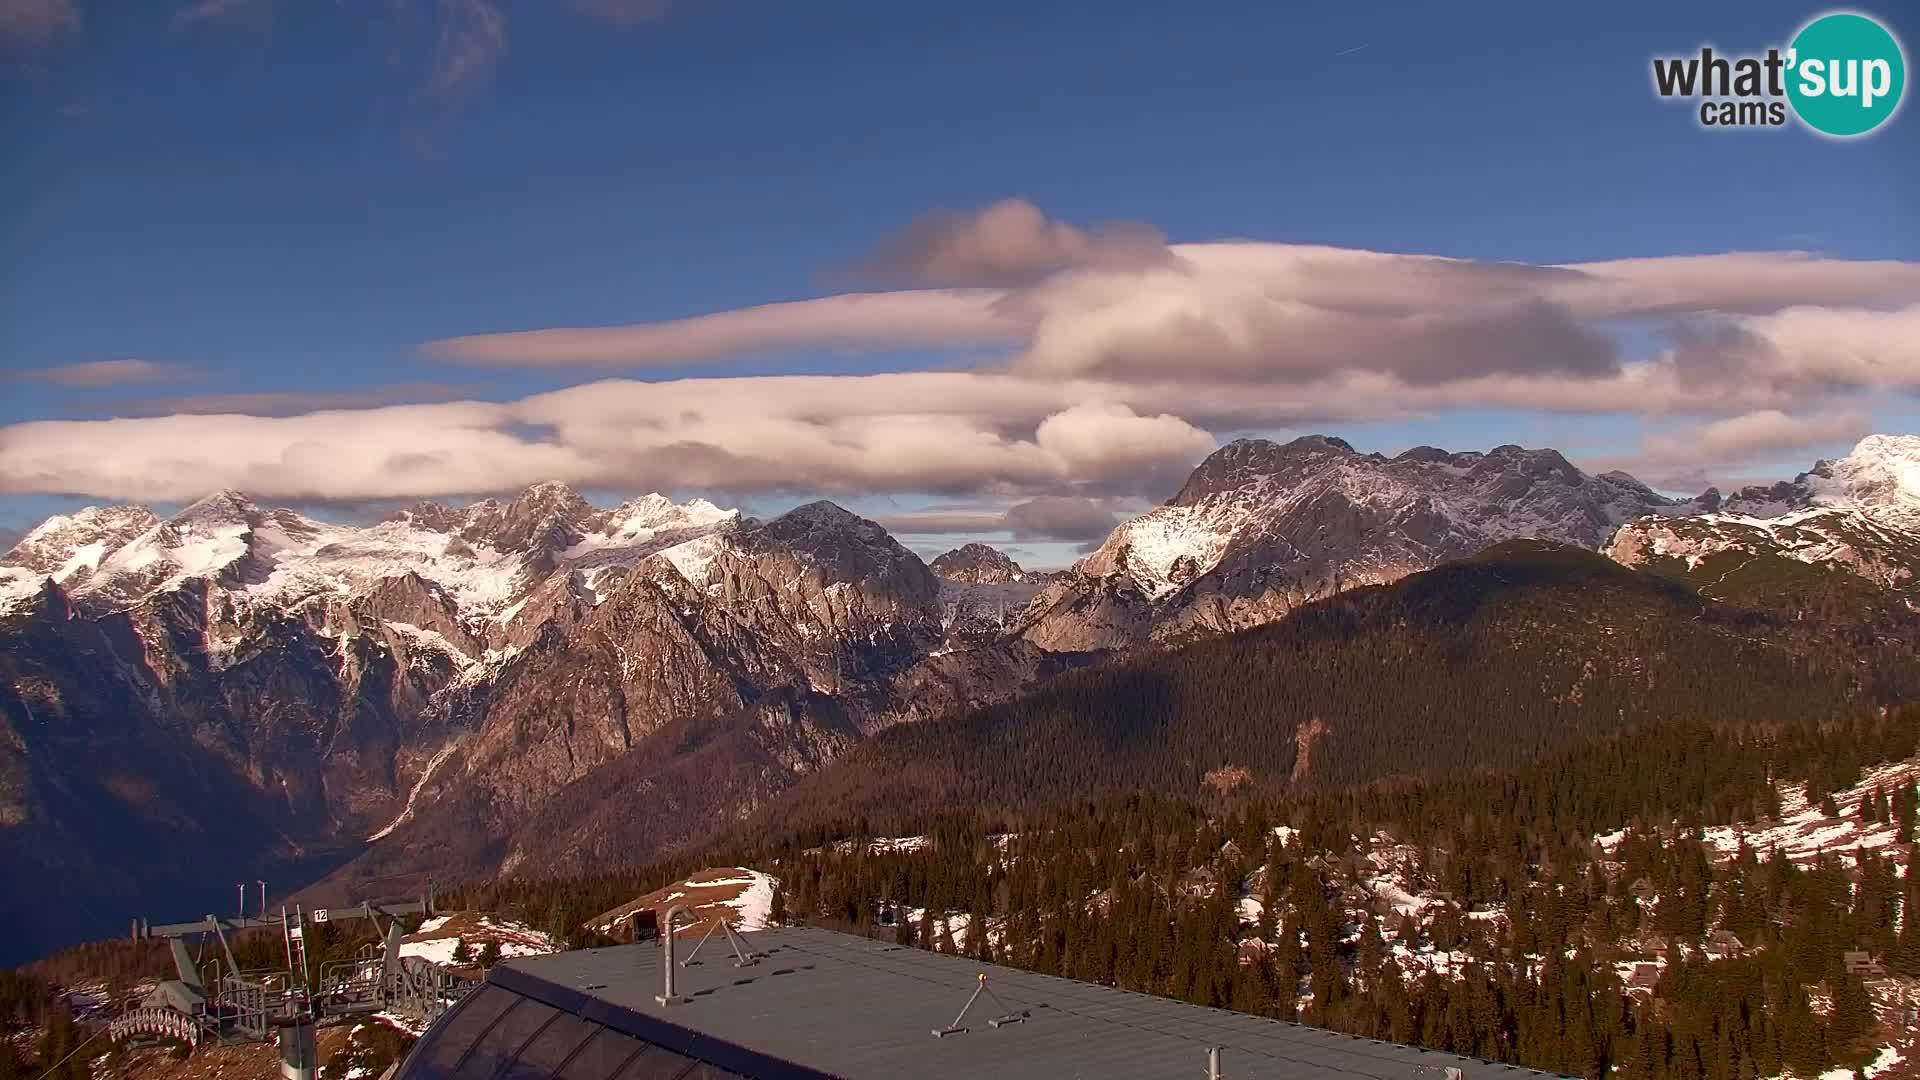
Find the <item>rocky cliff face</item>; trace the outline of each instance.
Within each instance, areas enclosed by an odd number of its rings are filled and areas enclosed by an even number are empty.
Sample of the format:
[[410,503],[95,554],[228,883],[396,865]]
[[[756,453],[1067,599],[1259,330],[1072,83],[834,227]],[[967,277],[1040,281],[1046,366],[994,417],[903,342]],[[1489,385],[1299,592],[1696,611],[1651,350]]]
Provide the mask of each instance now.
[[[193,867],[215,866],[222,895],[233,867],[253,871],[346,856],[408,812],[457,749],[488,778],[488,798],[521,809],[679,717],[736,707],[768,684],[848,685],[907,663],[939,639],[936,583],[922,565],[868,522],[824,506],[759,526],[700,501],[678,506],[657,495],[601,511],[559,485],[538,485],[506,504],[489,501],[456,510],[430,503],[364,529],[319,522],[285,510],[264,510],[235,492],[220,492],[164,519],[141,507],[100,507],[45,521],[0,561],[0,845],[10,878],[61,880],[60,903],[15,895],[25,910],[4,913],[23,928],[0,943],[11,959],[26,941],[108,929],[147,904],[204,903]],[[715,589],[692,585],[661,551],[712,540]]]
[[1065,574],[1027,571],[1004,553],[983,543],[969,543],[936,557],[930,567],[939,580],[943,623],[951,637],[971,642],[1000,637],[1019,621],[1022,612],[1042,589]]
[[[742,784],[775,786],[876,728],[970,699],[976,680],[1002,687],[1007,671],[1039,662],[996,648],[945,660],[940,580],[877,525],[829,503],[813,503],[766,522],[654,495],[601,511],[560,485],[537,485],[512,500],[452,508],[427,502],[367,528],[322,523],[223,491],[165,520],[142,508],[98,508],[43,523],[0,560],[0,717],[0,838],[10,873],[60,876],[95,898],[92,931],[112,928],[132,905],[187,903],[200,883],[169,870],[183,821],[225,893],[229,867],[275,867],[355,857],[370,837],[392,850],[448,828],[473,840],[421,853],[420,864],[481,874],[514,857],[506,845],[552,796],[628,755],[670,764],[694,725],[756,715],[757,771]],[[62,935],[77,925],[50,906],[11,914]],[[62,854],[76,844],[97,850],[96,861]],[[697,797],[712,814],[725,784]],[[103,756],[124,766],[95,776]]]
[[1337,437],[1307,436],[1285,444],[1241,439],[1204,461],[1170,502],[1123,525],[1076,567],[1074,578],[1047,588],[1026,615],[1025,637],[1047,649],[1113,648],[1147,640],[1231,630],[1268,622],[1313,599],[1354,586],[1384,583],[1511,538],[1530,537],[1595,548],[1622,522],[1651,513],[1684,513],[1693,505],[1664,498],[1623,473],[1588,476],[1554,451],[1502,446],[1488,452],[1453,453],[1423,446],[1391,458],[1358,452]]

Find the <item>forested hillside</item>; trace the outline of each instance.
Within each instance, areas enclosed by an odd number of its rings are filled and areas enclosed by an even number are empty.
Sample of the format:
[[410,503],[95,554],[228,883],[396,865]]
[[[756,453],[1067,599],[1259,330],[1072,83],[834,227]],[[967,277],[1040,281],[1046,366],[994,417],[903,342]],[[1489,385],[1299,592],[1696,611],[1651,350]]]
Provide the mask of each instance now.
[[1856,602],[1858,578],[1792,565],[1813,578],[1777,595],[1757,588],[1738,602],[1705,598],[1687,581],[1622,567],[1593,553],[1535,542],[1512,542],[1387,586],[1356,590],[1310,606],[1274,625],[1061,677],[1027,697],[947,720],[890,731],[798,785],[765,816],[773,823],[865,814],[876,826],[960,805],[1009,812],[1136,790],[1195,797],[1207,792],[1271,795],[1439,772],[1508,767],[1649,718],[1721,720],[1759,728],[1912,697],[1920,688],[1920,619],[1902,605]]
[[[853,820],[790,832],[756,849],[728,852],[781,876],[780,909],[799,918],[1070,977],[1578,1075],[1703,1080],[1815,1073],[1901,1053],[1909,1009],[1920,1004],[1920,921],[1920,880],[1911,875],[1920,810],[1920,710],[1900,709],[1852,719],[1730,726],[1701,719],[1645,724],[1515,768],[1444,779],[1243,802],[1229,813],[1184,800],[1134,794],[1030,814],[1018,823],[966,811],[922,816],[909,838],[876,837]],[[571,878],[475,887],[463,903],[512,908],[574,932],[610,897],[674,880],[681,865],[610,878]],[[1840,846],[1810,853],[1724,843],[1780,819],[1783,802],[1832,810],[1821,831]],[[1862,976],[1845,966],[1847,951],[1863,950],[1882,970]]]

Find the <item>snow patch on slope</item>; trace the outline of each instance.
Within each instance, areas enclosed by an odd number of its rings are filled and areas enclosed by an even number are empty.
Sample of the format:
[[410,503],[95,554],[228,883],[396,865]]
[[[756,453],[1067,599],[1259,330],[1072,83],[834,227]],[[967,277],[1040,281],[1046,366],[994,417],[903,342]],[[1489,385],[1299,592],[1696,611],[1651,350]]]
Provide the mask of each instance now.
[[711,564],[727,547],[726,537],[718,534],[711,534],[669,547],[659,552],[659,556],[669,562],[681,576],[691,584],[698,586],[705,584]]
[[[367,837],[369,843],[385,838],[412,816],[419,796],[441,765],[459,745],[456,739],[445,744],[429,761],[411,789],[401,813],[388,825]],[[423,923],[423,931],[427,928]]]
[[[1868,824],[1862,815],[1862,802],[1877,789],[1890,796],[1897,787],[1920,781],[1920,757],[1879,765],[1863,770],[1861,782],[1831,795],[1840,815],[1829,815],[1808,800],[1805,784],[1788,781],[1777,783],[1781,812],[1778,820],[1724,824],[1701,830],[1702,841],[1723,858],[1734,858],[1743,844],[1764,862],[1776,850],[1794,862],[1809,862],[1828,852],[1845,860],[1859,850],[1879,851],[1897,842],[1897,823]],[[1625,829],[1594,836],[1595,845],[1611,854],[1627,836]]]

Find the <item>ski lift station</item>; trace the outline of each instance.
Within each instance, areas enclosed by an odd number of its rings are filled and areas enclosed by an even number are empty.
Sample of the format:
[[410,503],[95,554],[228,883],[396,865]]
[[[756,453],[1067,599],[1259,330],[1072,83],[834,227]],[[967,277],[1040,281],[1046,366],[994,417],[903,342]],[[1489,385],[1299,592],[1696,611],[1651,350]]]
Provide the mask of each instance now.
[[780,1078],[1061,1080],[1074,1077],[1383,1080],[1548,1076],[1541,1073],[1003,967],[816,928],[796,927],[737,935],[726,927],[695,942],[690,936],[503,961],[432,1026],[399,1066],[393,1080],[641,1080],[645,1078]]

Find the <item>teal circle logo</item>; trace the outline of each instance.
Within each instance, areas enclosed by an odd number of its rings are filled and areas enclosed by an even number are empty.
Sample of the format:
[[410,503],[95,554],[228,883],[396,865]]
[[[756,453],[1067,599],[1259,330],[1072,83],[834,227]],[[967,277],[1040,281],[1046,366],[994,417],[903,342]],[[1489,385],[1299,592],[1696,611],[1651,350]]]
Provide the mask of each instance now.
[[1790,44],[1787,94],[1794,110],[1803,122],[1820,133],[1843,138],[1867,134],[1891,118],[1900,104],[1905,84],[1905,58],[1899,43],[1887,29],[1870,17],[1850,12],[1836,12],[1819,17],[1803,27]]

